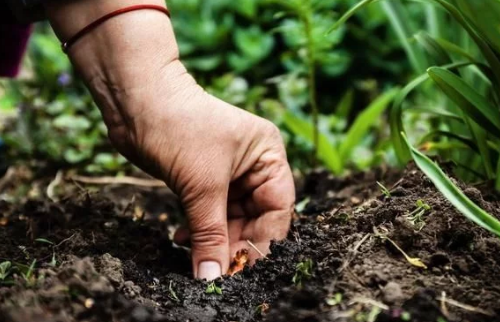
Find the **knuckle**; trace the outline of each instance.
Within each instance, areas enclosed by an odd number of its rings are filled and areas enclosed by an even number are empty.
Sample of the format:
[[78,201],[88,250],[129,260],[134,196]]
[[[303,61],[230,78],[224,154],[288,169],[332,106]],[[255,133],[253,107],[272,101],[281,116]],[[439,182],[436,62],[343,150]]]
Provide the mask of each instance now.
[[[191,242],[193,247],[200,248],[208,248],[220,246],[226,244],[228,240],[226,232],[224,228],[223,224],[214,221],[210,222],[206,222],[200,225],[196,224],[192,226],[191,231]],[[193,219],[194,221],[197,219]]]

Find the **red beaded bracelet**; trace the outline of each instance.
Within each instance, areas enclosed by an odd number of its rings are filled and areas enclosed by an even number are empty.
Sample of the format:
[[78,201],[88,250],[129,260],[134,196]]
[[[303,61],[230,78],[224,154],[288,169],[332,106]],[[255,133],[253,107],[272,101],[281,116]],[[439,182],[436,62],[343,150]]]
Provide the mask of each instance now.
[[81,38],[85,35],[90,32],[109,19],[119,15],[125,13],[138,10],[145,10],[143,9],[156,10],[165,13],[170,18],[170,13],[168,9],[162,6],[156,5],[135,5],[116,10],[96,20],[85,27],[80,31],[73,36],[68,40],[62,44],[62,48],[63,52],[67,53],[70,47]]

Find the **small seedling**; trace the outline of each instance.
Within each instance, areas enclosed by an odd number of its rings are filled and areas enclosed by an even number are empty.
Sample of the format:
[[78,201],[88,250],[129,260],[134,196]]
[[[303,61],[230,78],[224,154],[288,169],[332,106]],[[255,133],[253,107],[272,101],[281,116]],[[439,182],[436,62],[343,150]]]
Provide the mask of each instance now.
[[335,306],[341,303],[343,298],[342,294],[340,293],[336,293],[335,295],[327,299],[326,300],[327,305],[331,306]]
[[410,321],[411,319],[411,314],[408,312],[404,311],[401,315],[401,317],[400,317],[402,321]]
[[30,260],[30,255],[25,246],[20,245],[19,247],[18,245],[18,247],[24,255],[26,260]]
[[430,205],[429,205],[422,200],[420,198],[416,203],[416,209],[407,215],[407,217],[411,224],[419,231],[425,226],[425,222],[423,216],[425,212],[430,210],[431,209]]
[[208,285],[206,290],[205,293],[208,294],[214,294],[222,295],[222,289],[216,285],[214,281]]
[[4,281],[9,275],[11,270],[12,265],[10,261],[5,261],[1,263],[0,264],[0,281]]
[[54,243],[46,239],[42,238],[38,238],[34,240],[36,241],[36,242],[49,244],[50,245],[54,245]]
[[261,304],[257,306],[256,311],[258,314],[265,315],[270,308],[270,306],[269,304],[264,302],[264,303]]
[[383,195],[385,195],[386,198],[391,198],[391,194],[390,190],[386,188],[383,184],[377,181],[377,185],[379,186],[381,191]]
[[170,281],[169,285],[169,289],[170,297],[177,302],[181,302],[180,301],[172,286],[172,281]]
[[374,306],[371,310],[367,316],[366,321],[367,322],[374,322],[376,321],[378,316],[382,311],[379,307]]
[[308,259],[303,262],[298,263],[296,267],[296,272],[292,280],[292,281],[298,288],[302,287],[303,283],[303,281],[311,278],[312,277],[313,265],[313,261],[310,259]]
[[306,197],[301,201],[297,203],[295,207],[295,211],[298,213],[302,213],[306,207],[307,205],[310,201],[311,200],[310,197]]
[[25,281],[28,287],[34,286],[36,282],[36,279],[33,274],[36,263],[36,259],[35,259],[30,266],[26,272],[21,272],[21,275]]

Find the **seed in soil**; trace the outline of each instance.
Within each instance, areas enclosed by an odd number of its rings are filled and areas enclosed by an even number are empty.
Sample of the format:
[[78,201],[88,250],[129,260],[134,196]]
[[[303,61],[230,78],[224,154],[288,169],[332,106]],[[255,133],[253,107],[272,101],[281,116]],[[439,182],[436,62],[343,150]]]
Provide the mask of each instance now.
[[228,275],[232,276],[237,273],[243,270],[246,264],[248,263],[249,259],[249,253],[248,249],[240,249],[242,250],[238,250],[232,262],[231,263],[227,273]]

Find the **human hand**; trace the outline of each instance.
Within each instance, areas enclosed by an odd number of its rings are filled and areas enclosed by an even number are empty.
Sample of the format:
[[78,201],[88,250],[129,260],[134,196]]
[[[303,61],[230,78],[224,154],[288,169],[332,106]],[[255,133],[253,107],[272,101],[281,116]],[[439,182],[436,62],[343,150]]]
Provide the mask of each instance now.
[[[193,269],[196,277],[214,279],[227,271],[231,257],[241,248],[249,248],[245,240],[250,240],[263,252],[267,252],[270,240],[285,238],[290,224],[294,201],[294,184],[279,131],[272,123],[221,101],[203,91],[189,75],[178,59],[177,47],[168,18],[157,12],[143,11],[124,14],[107,22],[74,45],[69,53],[71,60],[82,75],[100,108],[108,128],[111,141],[122,154],[149,173],[164,180],[180,197],[188,217],[189,233],[177,233],[177,242],[190,237],[192,247]],[[146,1],[132,0],[120,2],[105,0],[96,3],[75,0],[65,4],[56,1],[48,6],[51,22],[62,40],[75,33],[75,24],[84,25],[105,13],[127,5]],[[250,257],[253,261],[260,255],[250,247]],[[147,3],[162,2],[155,0]]]

